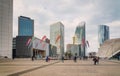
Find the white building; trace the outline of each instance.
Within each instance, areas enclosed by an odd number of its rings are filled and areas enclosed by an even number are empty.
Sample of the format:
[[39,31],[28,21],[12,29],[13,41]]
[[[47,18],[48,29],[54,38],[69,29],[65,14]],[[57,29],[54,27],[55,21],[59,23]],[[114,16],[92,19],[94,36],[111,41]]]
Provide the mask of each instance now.
[[12,58],[12,35],[13,21],[13,0],[0,0],[0,56],[6,57],[5,56],[9,58]]
[[110,39],[105,41],[100,47],[98,52],[98,56],[104,58],[116,58],[120,56],[120,38],[116,38],[114,39]]
[[48,43],[44,42],[45,41],[40,42],[40,39],[35,38],[33,41],[33,43],[32,48],[37,50],[38,51],[43,51],[44,52],[44,56],[49,56],[49,50],[50,52],[49,48],[50,48]]

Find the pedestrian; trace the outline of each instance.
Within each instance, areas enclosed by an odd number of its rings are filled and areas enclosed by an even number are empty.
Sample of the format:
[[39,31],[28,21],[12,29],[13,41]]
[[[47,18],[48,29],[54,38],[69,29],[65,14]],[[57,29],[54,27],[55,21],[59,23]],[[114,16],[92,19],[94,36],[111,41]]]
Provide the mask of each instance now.
[[63,55],[61,59],[62,61],[64,64],[64,57]]
[[74,56],[74,62],[77,62],[77,56]]
[[32,61],[34,61],[34,56],[30,57],[32,58]]
[[93,58],[94,64],[95,66],[97,62],[98,62],[97,57],[95,57]]
[[46,60],[47,63],[49,59],[47,55]]

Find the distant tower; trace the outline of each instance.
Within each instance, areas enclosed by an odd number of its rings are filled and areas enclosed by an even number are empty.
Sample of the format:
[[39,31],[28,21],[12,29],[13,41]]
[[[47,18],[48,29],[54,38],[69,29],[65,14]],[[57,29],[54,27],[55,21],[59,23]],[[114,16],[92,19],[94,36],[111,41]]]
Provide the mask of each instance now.
[[57,53],[59,56],[59,57],[63,55],[64,55],[64,25],[60,22],[59,22],[52,24],[50,27],[50,42],[51,44],[56,46],[57,48]]
[[77,36],[75,36],[77,35],[73,36],[73,44],[76,44],[77,42]]
[[86,23],[84,22],[83,22],[79,23],[80,24],[76,27],[75,34],[75,38],[76,36],[75,40],[76,38],[75,43],[76,44],[81,44],[81,56],[84,57],[86,52],[85,46],[86,36],[86,32],[85,27]]
[[34,36],[34,20],[29,18],[30,17],[20,16],[18,19],[18,26],[19,24],[18,31],[18,36]]
[[99,25],[98,30],[98,35],[99,45],[101,46],[104,42],[105,41],[109,39],[109,26],[103,25]]
[[0,56],[4,56],[5,58],[5,56],[9,58],[12,58],[12,39],[13,25],[13,0],[0,0]]

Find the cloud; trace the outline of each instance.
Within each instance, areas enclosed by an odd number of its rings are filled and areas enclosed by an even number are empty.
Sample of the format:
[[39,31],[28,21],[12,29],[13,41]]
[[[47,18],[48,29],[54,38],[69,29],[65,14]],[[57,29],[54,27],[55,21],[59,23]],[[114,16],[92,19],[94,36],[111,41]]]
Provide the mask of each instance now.
[[120,38],[120,33],[119,35],[120,29],[119,31],[120,27],[120,20],[117,20],[113,21],[105,24],[109,26],[110,30],[110,37],[113,38]]
[[35,37],[36,35],[39,39],[40,38],[44,35],[48,35],[47,36],[49,39],[50,31],[50,25],[56,22],[60,21],[64,24],[65,28],[65,44],[72,43],[72,38],[74,35],[76,27],[81,21],[85,21],[86,23],[86,39],[91,43],[91,47],[87,50],[90,51],[97,51],[99,46],[95,46],[98,45],[97,35],[98,37],[98,25],[103,24],[110,26],[110,34],[111,38],[116,38],[120,37],[120,34],[115,32],[120,32],[119,30],[120,26],[120,5],[119,6],[120,0],[14,0],[14,21],[13,26],[14,24],[13,30],[13,36],[16,36],[17,34],[18,22],[18,16],[23,15],[23,16],[27,16],[35,20]]

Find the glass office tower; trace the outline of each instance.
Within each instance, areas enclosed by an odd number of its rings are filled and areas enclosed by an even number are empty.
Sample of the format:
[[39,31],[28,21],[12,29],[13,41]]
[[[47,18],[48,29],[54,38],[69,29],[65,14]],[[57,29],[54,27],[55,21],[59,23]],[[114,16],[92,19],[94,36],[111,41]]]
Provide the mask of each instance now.
[[29,18],[29,17],[20,16],[18,19],[18,26],[19,24],[18,31],[18,36],[34,36],[34,20]]
[[98,36],[99,44],[100,46],[104,43],[103,42],[109,39],[109,26],[103,25],[99,25],[98,30]]
[[0,56],[11,58],[12,58],[12,36],[13,22],[13,0],[0,0]]
[[59,57],[63,55],[64,55],[64,25],[60,22],[59,22],[52,24],[50,27],[50,42],[51,44],[56,46],[57,48],[57,53],[59,56]]
[[84,22],[83,22],[79,23],[80,24],[76,27],[75,34],[75,39],[74,43],[77,44],[81,44],[81,57],[84,57],[85,55],[86,50],[85,47],[86,35],[85,24],[87,23]]

